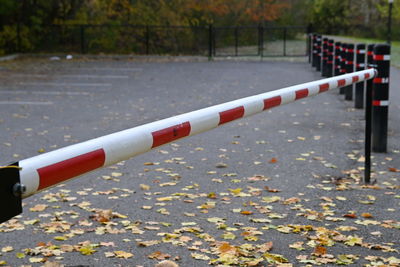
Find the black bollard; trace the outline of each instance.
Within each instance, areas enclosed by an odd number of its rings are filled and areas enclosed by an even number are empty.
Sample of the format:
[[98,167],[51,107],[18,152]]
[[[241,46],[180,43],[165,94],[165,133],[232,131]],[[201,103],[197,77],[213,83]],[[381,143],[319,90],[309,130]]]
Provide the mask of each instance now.
[[323,36],[319,35],[317,37],[317,51],[316,62],[316,66],[315,66],[317,71],[321,71],[321,60],[322,44],[322,37]]
[[[346,63],[345,61],[346,67],[346,73],[350,73],[354,72],[354,44],[349,44],[347,45],[346,54]],[[349,85],[344,88],[345,92],[345,100],[347,100],[349,101],[353,99],[353,84]]]
[[312,43],[313,43],[312,50],[312,67],[316,67],[317,55],[317,34],[313,34]]
[[334,76],[337,76],[341,74],[340,72],[341,68],[340,69],[341,65],[340,63],[341,61],[341,42],[336,42],[335,45],[334,62]]
[[330,39],[329,41],[328,39],[328,50],[327,55],[328,53],[327,65],[327,69],[326,73],[327,77],[332,77],[333,75],[333,66],[334,46],[334,40]]
[[328,38],[323,38],[321,54],[321,61],[322,59],[321,68],[321,74],[323,77],[327,77],[327,70],[328,52]]
[[[340,60],[340,73],[342,74],[346,74],[346,55],[347,45],[346,43],[342,43],[340,54],[341,59]],[[345,93],[345,89],[346,88],[342,87],[340,89],[340,94],[344,94]]]
[[387,142],[388,120],[389,92],[389,85],[390,63],[390,45],[386,44],[379,44],[374,47],[374,53],[373,58],[375,62],[378,75],[374,78],[373,83],[373,98],[372,121],[372,148],[374,152],[387,152]]
[[[372,124],[372,100],[373,80],[369,79],[366,84],[366,102],[365,117],[366,121],[365,128],[365,153],[364,176],[364,180],[366,184],[370,184],[371,172],[371,146]],[[374,44],[369,44],[367,47],[367,68],[375,68],[375,65],[373,61],[373,56]]]
[[[356,49],[356,63],[355,65],[356,71],[360,71],[365,69],[365,58],[366,50],[365,52],[366,47],[365,44],[357,44]],[[360,109],[362,109],[364,105],[364,90],[365,82],[363,82],[355,84],[355,108]]]

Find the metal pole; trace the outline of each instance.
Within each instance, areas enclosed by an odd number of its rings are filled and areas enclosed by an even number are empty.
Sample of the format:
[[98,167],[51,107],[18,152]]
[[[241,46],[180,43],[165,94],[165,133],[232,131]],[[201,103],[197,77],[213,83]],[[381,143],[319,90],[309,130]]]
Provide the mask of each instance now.
[[287,33],[287,29],[288,28],[284,27],[283,36],[283,43],[284,41],[283,46],[283,56],[286,56],[287,52],[286,54],[286,45]]
[[84,54],[85,54],[85,27],[86,26],[82,25],[80,27],[80,33],[81,49],[81,53]]
[[264,41],[264,29],[262,25],[260,23],[259,28],[259,42],[260,40],[259,53],[262,58],[263,57]]
[[150,36],[150,30],[148,25],[146,25],[146,32],[145,36],[146,40],[145,38],[146,42],[146,55],[149,55],[149,44],[150,40],[149,42]]
[[374,47],[374,59],[378,73],[377,77],[374,78],[373,83],[373,96],[372,125],[372,147],[374,152],[387,152],[388,120],[389,92],[389,85],[390,63],[390,45],[386,44],[379,44]]
[[235,37],[235,56],[238,56],[238,26],[235,27],[235,33],[234,31]]
[[[368,80],[366,84],[366,103],[365,116],[366,120],[365,129],[365,152],[364,175],[364,183],[369,184],[371,180],[371,148],[372,126],[372,95],[373,85],[372,80]],[[367,48],[367,65],[368,69],[375,67],[373,60],[373,56],[374,44],[369,44]]]
[[212,60],[212,56],[213,56],[212,52],[213,50],[212,46],[213,42],[212,40],[213,36],[213,28],[212,24],[210,24],[208,30],[208,59],[211,60]]

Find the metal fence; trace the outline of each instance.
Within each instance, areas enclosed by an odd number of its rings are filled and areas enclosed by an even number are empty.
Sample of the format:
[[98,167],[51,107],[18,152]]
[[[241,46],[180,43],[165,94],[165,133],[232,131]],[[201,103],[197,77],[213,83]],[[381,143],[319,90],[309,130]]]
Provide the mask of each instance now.
[[6,46],[2,49],[7,53],[17,52],[52,53],[68,53],[97,54],[101,53],[110,54],[163,55],[196,55],[213,57],[224,56],[305,56],[307,52],[307,27],[303,26],[270,27],[252,26],[217,27],[213,26],[156,26],[134,25],[54,25],[41,27],[36,30],[19,25],[15,25],[15,35],[5,42]]

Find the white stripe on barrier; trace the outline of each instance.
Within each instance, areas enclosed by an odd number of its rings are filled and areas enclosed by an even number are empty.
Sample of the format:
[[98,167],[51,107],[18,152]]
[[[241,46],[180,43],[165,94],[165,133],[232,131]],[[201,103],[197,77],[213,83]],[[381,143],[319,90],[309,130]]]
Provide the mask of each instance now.
[[376,74],[375,68],[334,77],[293,86],[217,105],[154,122],[101,137],[53,151],[20,161],[19,165],[22,169],[20,173],[21,183],[25,185],[27,190],[23,195],[24,198],[46,188],[89,172],[99,168],[111,165],[148,151],[154,148],[174,141],[189,136],[210,130],[228,122],[255,114],[268,109],[310,96],[316,95],[323,92],[373,78]]

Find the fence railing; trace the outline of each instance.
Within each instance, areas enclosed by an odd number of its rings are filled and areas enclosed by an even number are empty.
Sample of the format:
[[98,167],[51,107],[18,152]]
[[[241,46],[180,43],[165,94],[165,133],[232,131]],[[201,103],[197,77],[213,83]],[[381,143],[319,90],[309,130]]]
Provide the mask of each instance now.
[[55,25],[43,26],[36,30],[23,25],[9,26],[8,32],[15,31],[9,37],[5,36],[4,47],[0,47],[5,53],[22,52],[68,53],[95,54],[103,53],[110,54],[163,55],[178,55],[219,56],[260,56],[264,57],[277,56],[305,56],[307,51],[307,27],[303,26],[268,27],[262,26],[239,26],[219,27],[211,25],[207,26],[160,26],[138,25]]
[[297,85],[213,106],[154,122],[101,137],[66,147],[17,162],[8,166],[0,167],[0,203],[8,203],[0,207],[0,223],[5,221],[22,212],[22,199],[54,185],[93,171],[100,168],[105,167],[144,153],[152,149],[174,141],[210,130],[229,122],[259,113],[263,111],[301,99],[312,96],[334,89],[371,79],[377,74],[375,69],[368,69],[362,71],[346,74],[339,76]]

